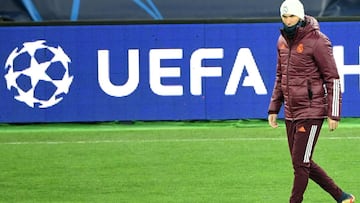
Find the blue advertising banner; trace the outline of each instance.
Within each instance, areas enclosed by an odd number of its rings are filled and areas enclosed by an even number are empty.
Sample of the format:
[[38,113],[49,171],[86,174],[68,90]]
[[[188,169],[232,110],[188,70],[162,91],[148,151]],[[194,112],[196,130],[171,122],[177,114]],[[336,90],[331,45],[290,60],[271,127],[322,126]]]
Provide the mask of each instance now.
[[[220,23],[216,24],[154,24],[108,25],[0,26],[0,63],[3,67],[0,72],[0,123],[45,122],[81,122],[127,120],[192,120],[266,118],[275,75],[276,59],[276,43],[279,33],[280,23]],[[334,54],[343,84],[343,116],[360,116],[360,109],[355,105],[360,99],[360,88],[359,84],[360,68],[359,61],[360,27],[358,22],[321,22],[322,31],[330,37],[334,46]]]

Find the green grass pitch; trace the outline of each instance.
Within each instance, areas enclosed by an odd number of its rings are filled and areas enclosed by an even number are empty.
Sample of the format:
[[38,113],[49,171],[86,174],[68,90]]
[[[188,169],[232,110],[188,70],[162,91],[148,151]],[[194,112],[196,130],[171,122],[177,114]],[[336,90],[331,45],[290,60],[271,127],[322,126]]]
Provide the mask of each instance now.
[[[278,129],[271,129],[265,121],[253,121],[175,122],[137,122],[133,124],[113,123],[85,124],[45,124],[23,125],[0,125],[0,202],[137,202],[187,202],[239,202],[284,203],[288,201],[292,183],[292,171],[283,122]],[[360,197],[360,132],[359,119],[344,119],[336,131],[330,133],[325,122],[313,157],[343,189]],[[331,197],[310,181],[309,185],[304,197],[304,203],[325,203],[334,202]]]

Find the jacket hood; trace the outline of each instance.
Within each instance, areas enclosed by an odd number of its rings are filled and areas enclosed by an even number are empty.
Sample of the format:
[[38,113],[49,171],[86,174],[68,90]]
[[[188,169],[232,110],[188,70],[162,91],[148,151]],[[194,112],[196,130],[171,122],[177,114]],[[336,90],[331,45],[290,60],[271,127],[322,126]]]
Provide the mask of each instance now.
[[316,30],[320,30],[320,26],[318,22],[314,17],[310,16],[305,16],[305,20],[306,24],[305,28],[306,27],[309,26],[310,28],[311,30],[311,28]]
[[318,22],[314,17],[306,15],[304,20],[305,22],[305,26],[301,27],[299,27],[297,33],[298,31],[297,36],[296,38],[299,39],[303,38],[307,33],[314,31],[318,31],[320,30],[320,26]]

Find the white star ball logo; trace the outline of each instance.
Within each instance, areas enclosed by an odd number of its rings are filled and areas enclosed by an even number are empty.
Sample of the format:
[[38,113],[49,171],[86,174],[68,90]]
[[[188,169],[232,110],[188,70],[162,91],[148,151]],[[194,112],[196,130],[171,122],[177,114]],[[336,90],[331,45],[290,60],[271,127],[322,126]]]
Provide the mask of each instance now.
[[60,46],[56,47],[47,46],[45,39],[32,42],[27,42],[23,43],[23,47],[20,50],[16,47],[8,57],[5,66],[6,73],[5,78],[8,90],[12,91],[14,94],[14,98],[32,108],[47,108],[55,105],[61,101],[64,95],[68,93],[71,84],[73,80],[73,76],[69,73],[69,63],[72,61]]

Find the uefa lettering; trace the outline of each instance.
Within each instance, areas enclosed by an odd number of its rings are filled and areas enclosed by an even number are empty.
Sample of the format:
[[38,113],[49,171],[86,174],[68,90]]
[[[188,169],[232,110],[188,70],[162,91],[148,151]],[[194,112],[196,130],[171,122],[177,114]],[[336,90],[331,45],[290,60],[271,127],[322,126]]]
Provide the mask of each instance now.
[[[181,77],[181,68],[190,68],[190,90],[192,95],[198,96],[203,94],[202,87],[202,80],[206,77],[222,77],[222,67],[209,67],[201,65],[203,60],[210,59],[223,59],[224,48],[200,48],[196,50],[191,54],[190,67],[161,67],[160,62],[163,59],[183,59],[183,49],[172,49],[151,49],[149,53],[149,75],[150,86],[154,94],[162,96],[183,96],[183,88],[182,84],[172,85],[165,85],[161,84],[161,78],[177,77]],[[249,48],[240,48],[237,54],[234,65],[224,93],[224,95],[235,95],[239,85],[243,87],[251,87],[259,95],[266,95],[267,91],[259,70],[255,62],[255,60]],[[128,83],[121,85],[115,85],[111,83],[109,73],[110,69],[109,58],[109,54],[110,50],[98,50],[98,81],[103,91],[112,96],[119,97],[129,96],[135,90],[139,82],[139,49],[128,51],[129,73]],[[239,84],[241,76],[245,69],[248,73],[243,82]],[[115,68],[125,68],[118,64],[114,64]]]
[[[333,52],[334,56],[338,69],[339,75],[340,75],[341,91],[344,92],[345,92],[345,76],[348,75],[354,75],[358,76],[359,80],[359,84],[358,88],[360,93],[360,64],[345,65],[344,58],[345,55],[344,50],[344,46],[334,46],[333,48]],[[360,62],[360,45],[359,48],[359,55],[358,53],[359,59],[359,64]]]

